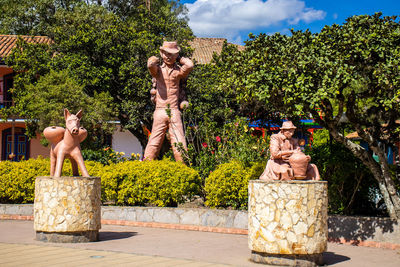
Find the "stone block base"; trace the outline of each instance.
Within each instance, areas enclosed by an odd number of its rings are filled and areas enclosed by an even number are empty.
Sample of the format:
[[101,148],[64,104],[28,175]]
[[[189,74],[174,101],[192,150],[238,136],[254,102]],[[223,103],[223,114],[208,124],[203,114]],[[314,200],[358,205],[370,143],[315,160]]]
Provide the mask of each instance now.
[[36,240],[45,242],[62,243],[77,243],[94,242],[99,240],[99,231],[97,230],[91,230],[93,231],[71,232],[41,232],[37,231],[36,234]]
[[101,227],[101,179],[98,177],[50,177],[37,177],[35,185],[34,220],[34,228],[37,233],[36,240],[51,242],[89,242],[98,240],[98,231]]
[[327,181],[273,181],[251,180],[249,183],[249,201],[248,224],[249,248],[260,253],[268,253],[268,255],[282,255],[282,257],[288,257],[285,255],[293,255],[297,259],[299,254],[307,257],[325,252],[327,247],[328,230],[327,223],[327,209],[328,205],[327,192]]
[[297,255],[293,254],[289,255],[281,254],[272,254],[252,251],[251,256],[251,261],[264,264],[280,266],[285,266],[308,267],[312,267],[319,266],[324,264],[323,257],[322,253],[306,255]]

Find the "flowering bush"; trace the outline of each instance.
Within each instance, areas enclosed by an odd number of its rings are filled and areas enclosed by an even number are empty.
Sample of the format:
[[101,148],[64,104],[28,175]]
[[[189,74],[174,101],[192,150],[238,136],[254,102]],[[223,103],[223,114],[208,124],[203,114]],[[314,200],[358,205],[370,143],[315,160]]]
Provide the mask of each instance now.
[[[101,177],[102,202],[123,205],[142,205],[147,204],[159,206],[174,206],[189,200],[194,196],[200,193],[201,180],[197,172],[181,163],[163,160],[161,161],[128,161],[117,163],[112,163],[105,166],[98,162],[90,161],[85,162],[86,168],[91,176]],[[0,203],[32,203],[34,200],[35,178],[39,176],[48,176],[50,172],[50,159],[37,158],[19,162],[0,161]],[[72,176],[71,164],[67,160],[64,164],[62,176]]]
[[227,208],[227,207],[237,209],[247,209],[248,197],[248,180],[258,179],[266,164],[261,162],[253,164],[247,168],[241,163],[235,160],[231,162],[222,164],[217,167],[217,169],[208,176],[205,183],[206,200],[205,204],[210,207],[214,208],[218,207]]
[[226,123],[222,128],[217,128],[215,122],[205,120],[194,127],[187,127],[186,132],[188,143],[188,151],[186,152],[182,149],[187,164],[195,169],[199,171],[201,177],[204,179],[221,164],[234,160],[241,162],[245,166],[249,166],[254,162],[262,161],[268,157],[269,149],[269,139],[259,136],[253,134],[254,129],[248,126],[248,120],[242,118],[238,118],[233,122]]

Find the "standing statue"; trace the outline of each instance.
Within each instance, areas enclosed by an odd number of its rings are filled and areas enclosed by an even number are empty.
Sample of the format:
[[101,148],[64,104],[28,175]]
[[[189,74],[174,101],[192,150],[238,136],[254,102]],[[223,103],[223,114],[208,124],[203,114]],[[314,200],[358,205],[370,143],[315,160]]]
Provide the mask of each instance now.
[[176,161],[183,161],[182,156],[176,144],[181,143],[184,149],[187,149],[180,110],[188,106],[188,102],[184,98],[185,94],[181,85],[182,81],[186,78],[193,69],[194,64],[189,58],[179,57],[180,49],[176,42],[164,42],[160,49],[160,53],[163,63],[160,65],[158,58],[154,56],[150,57],[147,64],[149,71],[153,78],[153,89],[151,90],[152,100],[156,106],[153,116],[153,124],[150,137],[144,153],[144,158],[148,160],[152,160],[156,158],[159,152],[166,134],[167,129],[169,130],[170,140],[174,155]]
[[82,116],[82,109],[75,115],[70,113],[68,109],[64,109],[64,115],[66,122],[66,128],[54,126],[45,128],[43,133],[46,139],[51,143],[50,158],[50,162],[51,166],[50,171],[50,175],[56,177],[60,177],[62,172],[63,163],[65,158],[69,158],[72,166],[73,176],[79,176],[78,165],[80,169],[83,177],[90,177],[86,169],[81,152],[80,144],[87,136],[87,130],[80,126],[80,120]]
[[300,149],[297,139],[292,137],[296,128],[291,121],[286,121],[282,123],[281,131],[277,134],[272,134],[270,141],[270,152],[271,156],[267,163],[266,167],[263,173],[260,177],[261,180],[292,180],[296,179],[319,180],[320,178],[319,172],[317,166],[314,164],[310,164],[311,157],[303,153]]

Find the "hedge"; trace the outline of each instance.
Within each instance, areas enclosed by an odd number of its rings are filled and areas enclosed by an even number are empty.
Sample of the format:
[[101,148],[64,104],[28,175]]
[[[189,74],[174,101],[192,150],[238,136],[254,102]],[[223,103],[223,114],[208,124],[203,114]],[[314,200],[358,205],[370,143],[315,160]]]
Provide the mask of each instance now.
[[218,166],[215,171],[210,174],[205,183],[206,199],[205,205],[213,208],[222,207],[224,208],[231,207],[235,209],[247,209],[248,199],[248,180],[258,179],[264,170],[265,164],[261,162],[253,163],[251,167],[246,167],[241,163],[237,161],[233,161]]
[[[102,178],[102,199],[103,203],[110,202],[121,205],[143,205],[147,204],[159,206],[175,206],[179,203],[189,200],[194,196],[200,194],[200,189],[201,179],[196,171],[182,164],[168,160],[163,160],[159,161],[130,161],[104,166],[98,162],[88,161],[84,161],[90,176],[98,176]],[[4,161],[0,162],[0,203],[32,203],[34,200],[34,189],[36,176],[48,176],[50,171],[50,163],[49,159],[38,158],[25,161],[17,162]],[[64,164],[62,175],[71,176],[72,174],[71,166],[67,160]]]

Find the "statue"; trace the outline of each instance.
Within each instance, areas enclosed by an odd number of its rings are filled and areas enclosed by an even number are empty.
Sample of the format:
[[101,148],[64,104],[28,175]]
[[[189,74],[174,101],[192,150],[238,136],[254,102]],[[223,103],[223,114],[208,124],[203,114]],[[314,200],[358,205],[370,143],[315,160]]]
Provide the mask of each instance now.
[[50,158],[50,162],[51,166],[50,171],[50,175],[56,177],[60,177],[62,172],[63,163],[65,158],[69,158],[72,166],[73,176],[79,176],[78,165],[80,169],[83,177],[90,177],[85,166],[81,151],[80,144],[87,136],[87,130],[80,126],[80,120],[82,116],[82,109],[75,115],[70,113],[68,109],[64,109],[64,115],[66,122],[66,130],[62,127],[53,126],[45,128],[43,133],[46,139],[51,143]]
[[286,121],[282,123],[281,131],[277,134],[272,134],[270,142],[270,151],[271,157],[268,161],[265,169],[263,173],[260,177],[261,180],[292,180],[296,179],[319,180],[320,178],[319,172],[317,166],[314,164],[310,164],[311,157],[303,153],[300,149],[297,139],[292,137],[296,128],[291,121]]
[[160,53],[163,63],[160,65],[158,58],[154,56],[150,57],[147,64],[149,71],[153,78],[153,87],[151,91],[152,99],[156,106],[153,116],[153,124],[150,137],[144,153],[145,160],[152,160],[156,158],[159,152],[166,134],[167,128],[169,131],[170,140],[174,155],[176,161],[183,161],[182,156],[176,144],[181,143],[183,148],[187,150],[180,109],[187,108],[188,103],[185,99],[185,94],[181,84],[183,80],[187,77],[192,70],[194,65],[190,59],[178,56],[180,49],[176,42],[164,42],[160,49]]

